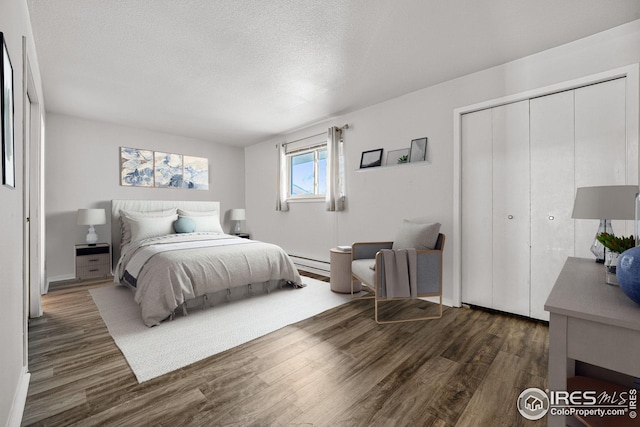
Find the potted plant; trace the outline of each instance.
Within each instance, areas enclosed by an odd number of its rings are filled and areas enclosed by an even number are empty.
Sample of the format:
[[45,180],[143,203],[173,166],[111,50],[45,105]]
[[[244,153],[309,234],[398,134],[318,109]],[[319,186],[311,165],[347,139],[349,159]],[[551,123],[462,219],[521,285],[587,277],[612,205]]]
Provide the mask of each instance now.
[[613,284],[617,285],[616,270],[617,264],[617,260],[620,254],[631,248],[635,247],[635,239],[633,235],[628,237],[622,236],[616,236],[612,233],[603,232],[596,236],[596,238],[608,251],[607,251],[605,259],[606,275],[606,282],[609,284]]

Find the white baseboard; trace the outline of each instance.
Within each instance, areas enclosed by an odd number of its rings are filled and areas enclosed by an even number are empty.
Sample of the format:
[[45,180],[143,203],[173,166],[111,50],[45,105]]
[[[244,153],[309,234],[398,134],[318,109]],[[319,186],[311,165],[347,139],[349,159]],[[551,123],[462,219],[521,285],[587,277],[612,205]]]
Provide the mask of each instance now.
[[297,269],[321,275],[328,276],[330,275],[330,265],[328,262],[301,257],[293,255],[289,255]]
[[[419,299],[438,304],[439,302],[439,297],[423,297]],[[454,306],[451,299],[447,298],[443,298],[442,303],[444,306],[453,307],[455,307]]]
[[76,279],[75,275],[71,274],[67,274],[69,275],[64,275],[48,277],[47,276],[45,290],[44,294],[48,293],[49,288],[51,283],[62,281],[67,281]]
[[[289,255],[297,269],[325,276],[330,277],[330,263],[325,261],[315,260],[294,255]],[[454,307],[453,300],[449,298],[443,298],[442,301],[443,305],[450,307]],[[439,303],[439,297],[424,297],[423,300],[435,303]]]
[[21,374],[10,411],[8,420],[7,427],[18,427],[21,425],[24,412],[30,379],[30,373],[25,370]]

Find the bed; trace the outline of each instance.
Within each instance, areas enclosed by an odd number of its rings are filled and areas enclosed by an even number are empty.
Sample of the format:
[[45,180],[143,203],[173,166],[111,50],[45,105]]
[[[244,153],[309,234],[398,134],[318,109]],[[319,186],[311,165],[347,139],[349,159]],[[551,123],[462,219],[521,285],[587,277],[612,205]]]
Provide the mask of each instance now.
[[[134,299],[140,305],[142,318],[146,326],[151,327],[172,316],[177,309],[197,304],[207,305],[216,299],[247,296],[254,292],[268,292],[284,285],[302,287],[302,281],[292,261],[283,249],[276,245],[225,234],[220,226],[220,213],[219,202],[209,201],[176,201],[112,200],[111,206],[112,270],[114,281],[130,287],[134,292]],[[182,232],[176,234],[174,227]]]

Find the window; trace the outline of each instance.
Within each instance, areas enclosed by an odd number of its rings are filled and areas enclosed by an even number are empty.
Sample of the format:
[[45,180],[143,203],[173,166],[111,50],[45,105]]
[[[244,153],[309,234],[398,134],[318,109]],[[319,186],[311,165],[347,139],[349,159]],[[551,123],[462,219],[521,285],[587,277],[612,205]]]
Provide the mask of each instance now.
[[293,152],[287,153],[288,185],[288,198],[294,199],[299,198],[307,198],[322,197],[326,194],[327,160],[327,149],[326,144],[300,149]]
[[327,132],[314,135],[287,143],[277,144],[277,189],[275,209],[282,212],[289,210],[288,201],[302,200],[325,201],[326,211],[339,211],[344,210],[345,203],[344,182],[344,153],[342,137],[342,128],[330,127]]

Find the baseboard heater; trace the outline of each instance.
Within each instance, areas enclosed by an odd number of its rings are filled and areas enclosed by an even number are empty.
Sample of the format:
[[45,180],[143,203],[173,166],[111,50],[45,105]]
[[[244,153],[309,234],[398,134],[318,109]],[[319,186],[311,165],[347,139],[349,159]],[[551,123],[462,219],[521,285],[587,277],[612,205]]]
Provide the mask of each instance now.
[[324,261],[300,256],[296,255],[288,254],[296,267],[301,270],[329,277],[330,275],[330,264],[328,261]]

